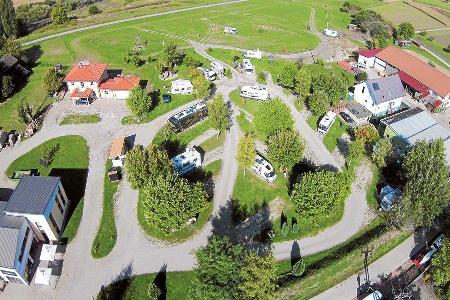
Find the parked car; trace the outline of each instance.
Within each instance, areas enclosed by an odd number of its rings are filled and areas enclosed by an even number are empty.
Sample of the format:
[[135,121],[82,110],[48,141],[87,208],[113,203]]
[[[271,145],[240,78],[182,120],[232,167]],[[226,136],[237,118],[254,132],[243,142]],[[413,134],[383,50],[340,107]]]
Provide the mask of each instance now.
[[419,268],[425,266],[425,265],[430,263],[432,258],[437,251],[442,247],[443,239],[444,238],[443,234],[440,234],[433,240],[430,247],[425,247],[418,252],[412,259],[415,265]]

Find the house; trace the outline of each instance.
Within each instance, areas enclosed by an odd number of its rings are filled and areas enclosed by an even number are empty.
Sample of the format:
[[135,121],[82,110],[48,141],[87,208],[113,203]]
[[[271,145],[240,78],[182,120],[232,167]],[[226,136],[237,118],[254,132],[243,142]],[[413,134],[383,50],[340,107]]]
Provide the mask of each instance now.
[[380,126],[380,130],[383,136],[391,139],[396,151],[398,155],[403,155],[420,140],[431,141],[438,139],[443,139],[446,149],[446,153],[448,165],[450,165],[450,131],[439,124],[434,120],[430,114],[419,107],[409,109],[388,117],[381,120]]
[[67,86],[70,97],[74,102],[76,104],[89,104],[94,99],[98,98],[100,94],[100,84],[108,79],[107,76],[107,64],[100,64],[78,63],[69,72],[64,79]]
[[358,56],[358,66],[364,68],[368,67],[373,68],[375,63],[375,58],[376,54],[377,54],[383,50],[383,48],[375,48],[377,49],[360,50],[357,52]]
[[171,86],[171,93],[174,94],[192,94],[193,90],[193,84],[190,82],[192,81],[179,79],[177,80],[172,81]]
[[132,76],[117,76],[113,78],[108,79],[100,84],[99,89],[99,98],[107,98],[120,100],[124,100],[128,98],[131,90],[139,86],[140,82],[140,78],[136,76],[130,75]]
[[407,91],[418,99],[429,98],[442,101],[442,106],[445,108],[450,106],[450,76],[418,58],[394,46],[389,46],[376,54],[374,68],[378,71],[386,75],[398,73]]
[[353,101],[345,108],[344,112],[347,113],[356,125],[363,125],[368,123],[372,114],[369,110],[359,103],[354,101]]
[[20,60],[15,57],[11,55],[7,55],[0,58],[0,76],[8,75],[13,76],[16,80],[25,78],[30,74],[30,70],[29,70],[23,66],[23,64]]
[[115,167],[123,167],[124,165],[125,159],[125,155],[127,151],[126,143],[125,141],[125,137],[123,136],[119,136],[113,140],[113,142],[111,146],[109,157],[112,161],[112,166]]
[[69,201],[62,185],[59,177],[43,176],[22,176],[16,188],[10,197],[3,211],[7,216],[18,217],[25,217],[29,222],[35,231],[40,240],[55,242],[59,241],[62,232],[64,228],[64,222],[68,211]]
[[398,74],[393,75],[381,78],[369,80],[354,86],[354,100],[361,104],[371,112],[375,116],[381,116],[398,111],[403,101],[407,95],[404,89]]
[[201,153],[194,148],[187,148],[184,152],[176,156],[171,159],[176,173],[179,175],[182,175],[196,168],[201,166],[202,162]]

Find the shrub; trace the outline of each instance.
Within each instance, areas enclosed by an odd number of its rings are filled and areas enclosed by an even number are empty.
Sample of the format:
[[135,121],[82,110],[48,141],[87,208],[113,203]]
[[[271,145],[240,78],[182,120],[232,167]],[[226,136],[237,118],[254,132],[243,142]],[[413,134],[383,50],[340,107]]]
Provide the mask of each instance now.
[[161,296],[162,292],[158,286],[153,282],[151,283],[150,283],[148,287],[148,291],[147,292],[150,299],[151,300],[157,300]]
[[306,267],[304,262],[303,259],[300,258],[293,266],[292,270],[292,274],[297,277],[299,277],[303,275],[305,271]]
[[259,72],[258,71],[257,77],[257,81],[260,83],[266,83],[267,78],[267,74],[263,71]]
[[367,80],[368,78],[368,74],[365,72],[360,72],[362,73],[357,73],[355,77],[355,78],[358,82],[362,82]]
[[1,82],[0,99],[4,99],[8,98],[13,95],[14,92],[16,87],[14,80],[12,76],[7,75],[1,77]]
[[299,229],[299,226],[297,222],[295,222],[294,224],[293,222],[292,228],[292,232],[294,233],[298,233]]
[[95,15],[100,13],[102,11],[95,5],[91,5],[93,6],[90,6],[88,10],[90,16],[91,15]]
[[202,62],[198,59],[190,55],[189,55],[185,57],[183,61],[184,64],[189,67],[200,67],[202,64]]
[[282,226],[281,232],[282,236],[286,237],[288,235],[289,231],[289,227],[287,222],[284,222]]

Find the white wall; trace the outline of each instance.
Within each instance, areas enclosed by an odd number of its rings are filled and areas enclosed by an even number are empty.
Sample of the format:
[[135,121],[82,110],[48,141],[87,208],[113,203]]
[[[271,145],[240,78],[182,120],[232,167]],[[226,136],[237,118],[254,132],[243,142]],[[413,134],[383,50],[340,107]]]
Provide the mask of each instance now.
[[375,58],[375,62],[374,67],[377,71],[382,72],[384,72],[386,68],[386,63],[382,60],[378,58]]
[[366,82],[355,85],[354,90],[354,100],[356,101],[368,109],[372,114],[377,115],[385,115],[388,110],[391,109],[395,111],[398,110],[401,104],[404,97],[398,98],[391,101],[382,103],[377,105],[375,105],[372,98],[370,94]]
[[128,98],[130,93],[130,91],[114,91],[101,89],[100,92],[100,98],[105,99],[109,99],[124,100]]
[[358,63],[360,63],[364,64],[368,67],[374,67],[375,59],[375,57],[371,57],[369,58],[362,55],[359,55],[358,59]]
[[[98,98],[99,92],[99,83],[97,82],[66,82],[67,85],[69,93],[70,94],[78,88],[79,91],[82,92],[89,88],[93,90],[97,96]],[[84,87],[83,85],[84,83]]]

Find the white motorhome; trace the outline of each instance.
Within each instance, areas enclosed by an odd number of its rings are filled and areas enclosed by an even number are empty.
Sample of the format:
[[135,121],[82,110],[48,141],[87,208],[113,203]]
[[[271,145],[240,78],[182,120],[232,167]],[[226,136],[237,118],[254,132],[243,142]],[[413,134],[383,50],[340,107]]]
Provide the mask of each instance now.
[[186,148],[185,152],[182,153],[176,156],[171,159],[174,166],[175,171],[178,175],[182,175],[196,168],[201,166],[202,163],[201,158],[201,154],[194,148]]
[[212,62],[211,65],[211,70],[215,72],[217,76],[221,78],[222,77],[225,75],[225,70],[223,66],[223,65],[218,62]]
[[270,97],[268,90],[266,86],[255,84],[257,85],[248,86],[244,86],[241,88],[240,95],[242,97],[250,98],[260,100],[268,100]]
[[251,63],[249,59],[243,59],[243,66],[246,74],[249,75],[253,75],[254,71],[254,67]]
[[331,127],[335,121],[336,117],[336,113],[331,111],[328,111],[324,117],[321,120],[318,126],[318,132],[322,134],[326,134]]
[[193,87],[192,83],[188,80],[185,80],[180,79],[172,81],[171,86],[171,93],[174,94],[191,94],[193,91]]
[[237,34],[237,29],[234,27],[225,26],[224,29],[224,33],[229,34]]
[[254,50],[246,50],[243,54],[244,57],[249,58],[262,59],[263,55],[262,51],[261,51],[258,49]]
[[206,79],[210,81],[214,81],[216,78],[216,72],[212,70],[204,68],[199,67],[198,69],[203,73]]
[[338,36],[338,32],[335,30],[331,30],[333,29],[326,28],[323,33],[324,33],[324,35],[332,37],[336,37]]
[[271,183],[272,182],[276,179],[276,175],[274,170],[270,163],[259,155],[256,155],[255,159],[255,163],[252,167],[253,171],[259,176],[266,181]]

